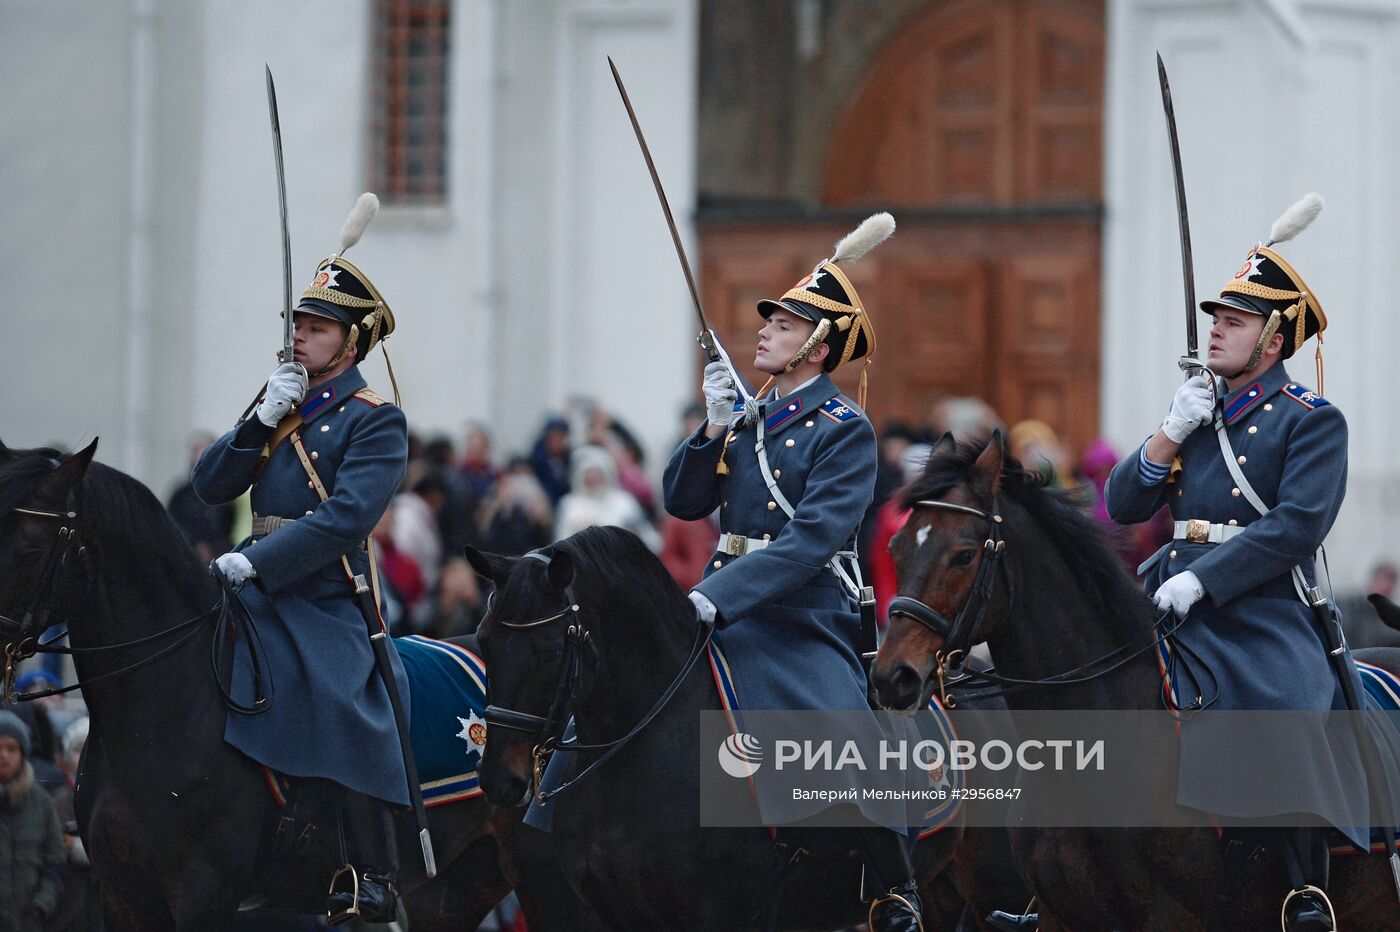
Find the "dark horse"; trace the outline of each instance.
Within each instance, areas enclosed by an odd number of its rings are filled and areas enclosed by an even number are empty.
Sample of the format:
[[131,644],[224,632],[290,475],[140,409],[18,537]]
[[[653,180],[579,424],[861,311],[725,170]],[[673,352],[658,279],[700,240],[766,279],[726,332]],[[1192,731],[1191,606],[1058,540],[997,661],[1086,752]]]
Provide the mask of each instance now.
[[[1085,667],[1077,683],[1020,687],[1006,696],[1011,709],[1154,709],[1162,686],[1154,651],[1156,611],[1119,563],[1102,530],[1071,495],[1047,489],[1042,478],[1008,459],[999,433],[988,443],[958,446],[946,435],[933,450],[925,471],[903,494],[912,516],[891,544],[900,582],[899,592],[952,619],[972,597],[972,582],[992,551],[984,546],[994,522],[1005,546],[987,596],[982,632],[1001,677],[1038,682]],[[1222,849],[1214,830],[1045,828],[1013,830],[1013,848],[1029,885],[1040,901],[1040,930],[1184,930],[1205,928],[1223,877]],[[906,709],[928,698],[934,688],[946,636],[911,615],[894,615],[872,673],[883,704]],[[1339,911],[1338,928],[1400,929],[1400,916],[1384,858],[1346,857],[1334,861],[1331,885]],[[1275,859],[1253,872],[1233,901],[1221,929],[1277,929],[1280,904],[1290,888],[1283,865]],[[1175,774],[1143,772],[1137,778],[1171,795]],[[1100,660],[1111,655],[1126,662],[1116,667]]]
[[[596,745],[634,734],[610,758],[550,802],[555,850],[563,872],[605,924],[617,928],[733,930],[758,927],[821,929],[853,925],[865,916],[858,895],[859,863],[845,858],[792,857],[795,848],[775,846],[765,828],[703,828],[699,818],[699,711],[721,709],[694,609],[657,558],[632,534],[615,527],[590,528],[536,554],[542,559],[510,558],[467,551],[474,568],[497,583],[498,591],[478,633],[490,673],[488,719],[491,731],[480,772],[487,797],[500,806],[522,806],[531,798],[533,749],[557,737],[571,714],[582,743]],[[915,851],[915,867],[929,906],[928,928],[952,927],[959,910],[941,873],[958,837],[956,829],[930,835]],[[576,751],[575,773],[600,761],[607,750]],[[672,686],[676,690],[645,727],[635,730]],[[501,716],[516,724],[500,728]]]
[[[78,810],[111,930],[215,930],[229,927],[241,902],[252,894],[278,814],[260,768],[223,741],[226,708],[210,667],[221,588],[197,560],[166,512],[145,486],[119,471],[91,462],[97,443],[66,458],[51,450],[13,451],[0,446],[0,642],[24,653],[42,625],[67,620],[92,730],[78,793]],[[478,797],[429,811],[440,874],[426,882],[416,843],[404,849],[402,886],[414,929],[474,929],[523,871],[530,875],[539,903],[521,891],[534,928],[574,929],[567,889],[548,860],[546,838],[518,825],[518,819]],[[33,614],[30,630],[16,631],[24,614]],[[540,856],[527,846],[532,833]]]

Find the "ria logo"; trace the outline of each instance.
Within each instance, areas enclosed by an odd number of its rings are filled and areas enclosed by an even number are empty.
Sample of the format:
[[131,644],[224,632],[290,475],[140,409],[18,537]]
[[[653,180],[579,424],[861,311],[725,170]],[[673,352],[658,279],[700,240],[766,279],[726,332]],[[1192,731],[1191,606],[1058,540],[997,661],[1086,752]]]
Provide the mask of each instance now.
[[734,778],[749,778],[762,767],[762,748],[757,739],[747,733],[737,733],[726,738],[721,744],[718,750],[718,761],[725,773]]

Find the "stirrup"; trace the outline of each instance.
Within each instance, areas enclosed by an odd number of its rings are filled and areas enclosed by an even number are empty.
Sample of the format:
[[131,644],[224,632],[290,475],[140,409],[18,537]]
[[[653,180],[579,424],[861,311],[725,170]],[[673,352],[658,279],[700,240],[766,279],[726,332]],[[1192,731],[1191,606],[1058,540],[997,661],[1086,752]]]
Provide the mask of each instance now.
[[334,926],[361,916],[360,903],[360,880],[359,875],[353,865],[347,863],[341,867],[334,873],[327,893],[327,897],[339,892],[337,888],[341,878],[348,874],[350,878],[352,897],[351,905],[346,909],[333,914],[328,912],[326,918],[328,926]]
[[1327,908],[1333,930],[1337,929],[1335,910],[1329,898],[1324,890],[1311,884],[1306,884],[1301,887],[1291,890],[1286,896],[1281,908],[1280,919],[1282,929],[1287,932],[1287,907],[1293,898],[1307,894],[1315,894]]
[[891,892],[886,895],[874,898],[870,903],[867,915],[867,925],[873,928],[874,922],[874,912],[877,907],[888,902],[897,901],[903,904],[916,918],[919,932],[925,932],[925,927],[922,918],[922,910],[915,907],[913,903],[901,894]]

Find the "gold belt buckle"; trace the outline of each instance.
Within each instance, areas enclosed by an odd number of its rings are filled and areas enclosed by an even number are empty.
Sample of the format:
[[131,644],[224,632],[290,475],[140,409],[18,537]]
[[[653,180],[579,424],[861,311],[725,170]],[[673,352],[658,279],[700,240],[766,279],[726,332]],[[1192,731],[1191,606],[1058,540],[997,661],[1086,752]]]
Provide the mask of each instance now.
[[1209,543],[1209,539],[1210,522],[1202,519],[1189,519],[1187,522],[1186,541],[1201,544]]
[[726,550],[727,554],[734,557],[745,555],[747,551],[747,537],[731,533],[728,538],[728,542]]

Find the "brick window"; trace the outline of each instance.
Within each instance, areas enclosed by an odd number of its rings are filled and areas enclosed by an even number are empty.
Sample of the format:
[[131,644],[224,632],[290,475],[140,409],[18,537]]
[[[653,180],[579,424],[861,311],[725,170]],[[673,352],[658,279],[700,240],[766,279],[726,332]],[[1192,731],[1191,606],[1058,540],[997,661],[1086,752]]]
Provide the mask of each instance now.
[[370,186],[386,204],[431,205],[444,203],[447,183],[447,93],[451,0],[375,0],[373,31],[374,60]]

